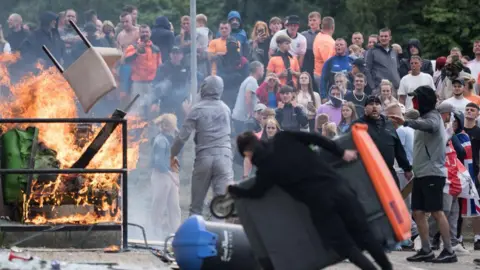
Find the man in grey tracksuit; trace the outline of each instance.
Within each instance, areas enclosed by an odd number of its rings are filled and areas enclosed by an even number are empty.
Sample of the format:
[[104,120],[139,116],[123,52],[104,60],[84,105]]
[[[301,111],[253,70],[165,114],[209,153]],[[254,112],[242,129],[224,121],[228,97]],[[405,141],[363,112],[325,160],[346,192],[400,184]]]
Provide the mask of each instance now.
[[387,79],[392,82],[395,89],[398,89],[400,81],[399,71],[398,70],[399,66],[397,53],[392,48],[390,45],[391,37],[391,33],[389,29],[381,29],[379,36],[379,42],[371,49],[370,49],[366,55],[366,73],[368,85],[372,90],[372,94],[376,95],[380,94],[379,87],[382,79]]
[[[414,174],[411,205],[414,218],[417,224],[422,244],[422,249],[412,256],[407,258],[408,261],[415,262],[423,262],[446,263],[457,262],[457,258],[455,253],[452,248],[448,222],[443,209],[443,189],[446,181],[447,171],[445,166],[446,158],[446,150],[447,136],[441,115],[435,108],[437,100],[436,94],[434,90],[428,86],[420,86],[414,92],[407,94],[413,97],[412,101],[415,109],[419,110],[420,116],[417,120],[404,120],[400,117],[392,115],[388,116],[399,125],[410,127],[415,130],[414,138],[413,159],[413,170]],[[430,244],[428,224],[426,218],[425,213],[431,213],[436,221],[440,231],[444,245],[444,249],[436,259]]]
[[191,111],[187,115],[183,125],[171,148],[171,159],[175,158],[181,150],[184,144],[188,139],[191,133],[195,131],[194,141],[196,154],[192,176],[190,215],[201,215],[203,208],[206,195],[210,186],[212,187],[214,196],[225,194],[228,185],[233,184],[232,152],[230,136],[231,134],[231,111],[225,103],[220,99],[224,89],[223,80],[217,76],[209,76],[204,81],[200,87],[200,101],[192,107]]

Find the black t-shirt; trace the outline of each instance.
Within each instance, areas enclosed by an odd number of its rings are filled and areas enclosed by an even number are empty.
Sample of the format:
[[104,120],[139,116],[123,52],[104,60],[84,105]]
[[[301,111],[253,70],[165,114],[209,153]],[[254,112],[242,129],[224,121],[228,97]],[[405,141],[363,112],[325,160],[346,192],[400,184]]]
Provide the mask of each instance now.
[[354,92],[352,91],[348,91],[344,98],[346,101],[350,101],[351,102],[355,105],[358,118],[363,117],[364,115],[364,110],[365,100],[367,99],[368,95],[364,93],[364,94],[359,96],[354,94]]
[[465,132],[469,135],[471,142],[472,153],[473,159],[473,165],[475,178],[474,181],[477,182],[476,176],[478,175],[479,171],[479,165],[480,145],[480,128],[476,125],[472,128],[464,128]]

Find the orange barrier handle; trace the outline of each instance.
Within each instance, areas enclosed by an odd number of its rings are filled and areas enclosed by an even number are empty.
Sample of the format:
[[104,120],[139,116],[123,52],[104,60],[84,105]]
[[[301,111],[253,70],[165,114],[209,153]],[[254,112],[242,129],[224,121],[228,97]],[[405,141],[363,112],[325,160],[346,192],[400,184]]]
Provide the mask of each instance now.
[[408,240],[411,236],[411,221],[410,214],[394,179],[381,154],[373,141],[367,131],[369,127],[365,124],[356,124],[352,126],[352,137],[367,172],[378,195],[379,199],[388,218],[391,224],[398,241]]

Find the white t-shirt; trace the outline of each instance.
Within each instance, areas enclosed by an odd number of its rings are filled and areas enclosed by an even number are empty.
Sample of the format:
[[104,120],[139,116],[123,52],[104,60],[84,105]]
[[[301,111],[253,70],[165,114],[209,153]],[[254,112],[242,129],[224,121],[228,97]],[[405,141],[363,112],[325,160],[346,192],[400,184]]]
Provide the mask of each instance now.
[[239,121],[244,121],[248,120],[248,111],[246,107],[246,92],[248,91],[252,93],[252,105],[254,108],[257,103],[256,91],[259,86],[257,80],[253,76],[249,76],[244,80],[240,86],[236,101],[232,114],[232,118]]
[[410,74],[406,75],[401,79],[398,91],[398,95],[406,95],[405,108],[408,110],[413,109],[412,97],[408,96],[407,94],[415,91],[418,87],[423,86],[430,86],[434,90],[436,89],[433,80],[432,76],[426,73],[421,72],[418,76],[414,76]]
[[471,71],[471,74],[474,79],[477,80],[478,76],[478,75],[480,72],[480,61],[478,61],[475,59],[474,59],[468,63],[467,66]]
[[[298,32],[296,37],[293,39],[292,37],[292,41],[290,45],[289,53],[294,57],[304,55],[306,52],[307,46],[307,42],[306,38],[302,34]],[[288,36],[287,31],[288,30],[284,29],[279,31],[272,37],[270,45],[270,50],[274,50],[275,51],[278,49],[276,39],[279,35],[284,35]]]
[[442,103],[445,102],[450,104],[454,107],[455,111],[459,111],[465,114],[465,111],[466,105],[472,102],[464,97],[460,98],[462,99],[457,99],[454,95],[453,97],[447,99],[442,102]]

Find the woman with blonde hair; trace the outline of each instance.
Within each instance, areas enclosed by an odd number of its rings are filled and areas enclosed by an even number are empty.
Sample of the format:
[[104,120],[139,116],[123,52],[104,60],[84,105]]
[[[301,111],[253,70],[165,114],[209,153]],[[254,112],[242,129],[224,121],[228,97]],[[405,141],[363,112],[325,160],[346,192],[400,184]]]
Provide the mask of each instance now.
[[337,125],[333,122],[329,122],[324,124],[323,123],[322,132],[322,136],[326,137],[330,139],[332,139],[336,137],[337,135]]
[[341,120],[338,126],[338,128],[339,134],[343,134],[347,132],[349,129],[352,122],[358,119],[358,115],[357,114],[355,105],[351,102],[345,102],[342,106],[342,115]]
[[2,25],[0,23],[0,54],[5,53],[11,53],[11,49],[10,45],[6,40],[4,36],[3,29]]
[[151,183],[153,194],[151,219],[157,236],[162,237],[166,237],[177,230],[181,221],[181,212],[179,198],[179,176],[178,168],[172,168],[170,164],[170,151],[177,129],[177,117],[173,114],[162,114],[152,122],[158,127],[160,133],[154,138],[153,147],[153,153]]
[[308,72],[302,72],[299,78],[299,80],[296,97],[297,103],[305,108],[308,120],[308,125],[311,132],[315,132],[315,124],[316,112],[321,105],[321,101],[320,97],[318,93],[313,91],[313,80]]
[[389,104],[396,103],[398,103],[398,101],[394,96],[396,95],[395,90],[392,83],[389,80],[383,79],[380,84],[380,93],[379,97],[382,103],[382,108],[386,108]]
[[249,54],[249,61],[258,61],[263,64],[265,69],[268,65],[269,59],[269,49],[271,38],[269,31],[268,26],[265,22],[261,21],[257,21],[255,24],[251,33],[251,39],[249,42],[250,53]]

